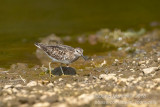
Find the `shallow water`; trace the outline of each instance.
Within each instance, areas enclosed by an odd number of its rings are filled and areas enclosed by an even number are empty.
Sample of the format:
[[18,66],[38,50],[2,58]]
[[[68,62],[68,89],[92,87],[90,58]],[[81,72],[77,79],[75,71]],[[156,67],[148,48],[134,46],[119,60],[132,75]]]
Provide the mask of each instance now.
[[[17,0],[4,0],[6,1],[1,1],[0,6],[0,14],[1,12],[0,21],[0,67],[8,67],[11,63],[22,62],[29,63],[30,65],[34,64],[38,64],[39,62],[35,56],[35,51],[36,47],[33,45],[35,41],[38,41],[40,37],[44,37],[52,33],[56,33],[58,36],[71,35],[73,36],[78,34],[91,33],[96,31],[102,28],[108,28],[112,29],[119,28],[124,30],[132,28],[134,29],[138,29],[142,27],[149,29],[152,28],[148,25],[154,21],[160,21],[160,12],[159,1],[157,0],[150,2],[150,0],[143,0],[139,1],[139,0],[130,1],[126,0],[120,1],[108,1],[104,0],[98,1],[99,0],[94,1],[88,0],[89,1],[83,0],[68,0],[67,2],[64,0],[45,0],[47,1],[39,0],[33,0],[35,1],[29,0],[25,1]],[[103,52],[103,48],[92,48],[93,51],[87,51],[86,55],[87,54],[93,54]],[[83,50],[87,50],[87,47],[83,46],[78,46],[86,49]],[[76,46],[76,44],[69,44],[73,46]]]

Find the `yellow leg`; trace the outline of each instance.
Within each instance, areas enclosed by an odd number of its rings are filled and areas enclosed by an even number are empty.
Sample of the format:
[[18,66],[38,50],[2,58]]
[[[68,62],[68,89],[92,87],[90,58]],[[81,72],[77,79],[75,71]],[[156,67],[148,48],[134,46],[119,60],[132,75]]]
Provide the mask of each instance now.
[[52,76],[51,71],[51,62],[49,62],[49,72],[50,78]]

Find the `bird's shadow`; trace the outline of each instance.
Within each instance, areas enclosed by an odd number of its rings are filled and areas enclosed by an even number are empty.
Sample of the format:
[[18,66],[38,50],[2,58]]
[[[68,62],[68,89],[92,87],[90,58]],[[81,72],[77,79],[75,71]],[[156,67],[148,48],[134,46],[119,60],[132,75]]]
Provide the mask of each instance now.
[[[68,67],[62,67],[64,74],[65,75],[76,75],[76,70],[74,68]],[[55,69],[51,71],[52,75],[58,75],[58,76],[62,75],[62,71],[61,71],[60,67],[56,67]]]

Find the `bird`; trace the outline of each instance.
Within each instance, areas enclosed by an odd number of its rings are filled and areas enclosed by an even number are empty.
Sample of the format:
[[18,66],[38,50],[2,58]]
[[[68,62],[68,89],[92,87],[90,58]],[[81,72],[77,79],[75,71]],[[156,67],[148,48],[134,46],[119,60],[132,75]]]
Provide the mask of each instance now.
[[[35,43],[35,46],[38,47],[38,48],[43,50],[48,56],[48,57],[52,59],[52,62],[57,62],[61,63],[60,68],[63,76],[64,74],[62,67],[62,64],[66,64],[67,66],[72,63],[79,59],[80,57],[84,57],[83,58],[85,61],[86,59],[83,54],[83,49],[78,47],[76,48],[71,47],[71,46],[59,44],[53,45],[48,45],[40,43]],[[51,65],[50,67],[51,62],[49,62],[49,71],[51,77]]]

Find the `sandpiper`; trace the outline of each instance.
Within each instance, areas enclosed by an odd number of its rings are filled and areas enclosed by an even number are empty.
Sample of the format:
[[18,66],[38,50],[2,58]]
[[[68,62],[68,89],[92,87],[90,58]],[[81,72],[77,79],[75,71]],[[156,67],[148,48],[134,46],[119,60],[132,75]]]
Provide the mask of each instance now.
[[[40,43],[35,43],[35,47],[36,46],[41,49],[51,58],[53,62],[57,62],[61,63],[60,68],[63,75],[64,75],[64,74],[63,70],[61,66],[62,64],[66,64],[68,65],[73,62],[77,60],[78,58],[82,56],[84,59],[85,61],[86,59],[83,55],[83,49],[79,48],[74,48],[70,46],[64,45],[59,45],[61,44],[55,45],[47,45]],[[49,64],[50,77],[51,75],[51,65],[50,67],[51,61]]]

